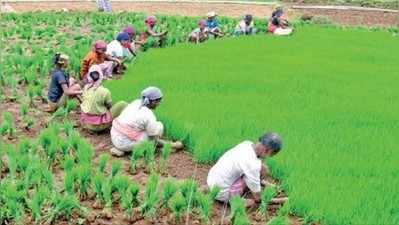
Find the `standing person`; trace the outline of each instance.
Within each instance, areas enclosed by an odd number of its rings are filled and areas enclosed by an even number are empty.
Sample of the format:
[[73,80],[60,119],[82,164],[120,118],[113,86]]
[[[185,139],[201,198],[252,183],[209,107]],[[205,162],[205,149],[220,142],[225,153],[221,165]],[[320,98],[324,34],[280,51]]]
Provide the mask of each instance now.
[[103,77],[103,73],[101,67],[97,65],[93,65],[90,69],[88,75],[88,82],[85,86],[83,90],[81,108],[81,115],[80,120],[84,128],[94,132],[99,132],[111,127],[113,118],[116,118],[127,105],[127,102],[119,102],[114,105],[112,103],[111,92],[106,88],[102,85]]
[[225,153],[210,170],[207,179],[207,183],[210,188],[217,187],[221,189],[216,199],[223,202],[228,202],[233,197],[237,195],[242,196],[247,188],[249,189],[252,194],[252,198],[246,200],[248,206],[250,206],[261,201],[260,195],[261,191],[261,180],[265,178],[267,174],[267,168],[263,165],[262,160],[268,157],[272,157],[280,151],[282,147],[282,140],[278,134],[270,132],[260,137],[258,142],[254,143],[250,141],[245,141],[239,144]]
[[65,106],[68,97],[76,97],[82,93],[81,89],[79,85],[76,80],[69,76],[66,70],[69,65],[69,57],[64,54],[57,53],[54,57],[54,68],[51,72],[51,80],[49,85],[48,96],[48,107],[47,111],[52,112],[56,111],[60,107]]
[[244,16],[243,20],[240,21],[235,30],[235,36],[246,35],[251,35],[256,33],[256,29],[254,26],[253,16],[249,14],[248,14]]
[[99,11],[101,11],[111,13],[112,11],[112,9],[111,4],[109,0],[97,0],[97,3]]
[[168,32],[169,31],[156,32],[155,30],[155,26],[157,23],[157,18],[154,16],[148,16],[145,21],[146,29],[145,31],[141,33],[140,40],[141,44],[143,45],[147,43],[150,37],[157,38],[159,39],[158,44],[159,47],[163,47],[166,42],[166,36]]
[[217,16],[216,12],[212,11],[207,13],[206,27],[208,28],[210,34],[211,34],[216,38],[223,37],[224,35],[219,26],[219,23],[216,17],[218,17]]
[[123,61],[131,57],[132,55],[129,50],[128,46],[130,42],[130,37],[128,33],[122,32],[117,35],[116,39],[112,41],[108,44],[106,54],[115,58],[119,60],[120,63],[114,68],[114,71],[118,74],[122,74],[124,69],[126,68],[123,63]]
[[190,42],[197,43],[195,44],[201,43],[207,40],[208,40],[209,36],[208,35],[209,31],[207,27],[206,26],[206,21],[204,20],[200,20],[198,24],[199,26],[199,27],[195,29],[190,33],[189,38],[189,42]]
[[289,35],[292,33],[293,29],[289,27],[289,23],[287,19],[286,19],[283,11],[281,8],[277,8],[272,14],[271,18],[269,19],[268,28],[268,32],[269,32],[276,35],[282,36]]
[[[114,156],[122,156],[126,153],[134,150],[134,147],[147,140],[153,140],[159,143],[165,143],[160,139],[162,136],[164,127],[162,123],[157,120],[153,111],[160,105],[163,95],[160,89],[156,87],[148,87],[142,91],[141,98],[134,101],[127,106],[118,117],[113,120],[111,131],[111,139],[114,146],[110,151]],[[181,142],[172,143],[172,147],[177,148],[181,148],[182,146]]]
[[120,60],[116,58],[110,56],[106,54],[107,48],[107,43],[104,41],[100,40],[95,42],[92,49],[85,57],[82,62],[80,75],[82,80],[87,83],[87,79],[88,72],[91,66],[94,65],[99,65],[101,68],[103,72],[104,76],[104,78],[107,78],[112,77],[112,73],[115,66],[121,64]]

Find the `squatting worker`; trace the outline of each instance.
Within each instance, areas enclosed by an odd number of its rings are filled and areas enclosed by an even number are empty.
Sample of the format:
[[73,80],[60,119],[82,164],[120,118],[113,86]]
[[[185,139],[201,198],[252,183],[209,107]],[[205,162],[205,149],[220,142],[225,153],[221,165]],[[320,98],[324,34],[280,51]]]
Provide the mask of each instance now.
[[81,111],[81,116],[80,118],[82,126],[87,129],[94,132],[98,132],[102,131],[111,127],[113,118],[115,118],[120,115],[121,111],[127,106],[127,103],[122,101],[115,104],[114,105],[112,101],[111,92],[106,88],[102,84],[104,77],[101,67],[98,65],[93,65],[90,69],[88,74],[87,83],[84,87],[82,96]]
[[254,143],[250,141],[245,141],[232,148],[223,155],[211,169],[208,174],[207,183],[209,188],[217,187],[221,189],[216,199],[223,202],[228,202],[233,197],[237,195],[242,196],[248,188],[252,194],[252,198],[247,198],[246,200],[247,206],[250,206],[261,201],[260,195],[261,191],[261,180],[267,175],[267,168],[262,164],[262,159],[273,156],[281,150],[282,146],[282,140],[278,134],[271,132],[260,137],[258,142]]
[[60,107],[65,106],[66,102],[68,98],[75,97],[79,96],[82,92],[80,85],[76,82],[77,81],[68,75],[67,70],[69,63],[69,58],[66,54],[56,53],[53,60],[54,64],[54,68],[51,72],[51,80],[49,85],[48,96],[48,108],[46,111],[50,112],[54,112]]
[[[156,87],[148,87],[141,92],[141,99],[135,100],[126,107],[118,117],[113,120],[111,131],[111,139],[114,146],[110,151],[115,156],[123,156],[126,152],[134,151],[134,147],[147,140],[154,140],[158,144],[159,142],[164,143],[159,139],[162,137],[164,128],[163,124],[159,120],[158,122],[153,111],[160,105],[163,95],[160,89]],[[182,146],[181,142],[172,143],[172,148],[181,148]]]
[[94,43],[93,47],[90,51],[85,57],[82,61],[81,68],[81,79],[85,82],[87,82],[87,78],[89,70],[92,65],[99,65],[101,68],[103,72],[105,80],[107,78],[108,78],[112,77],[112,73],[114,69],[116,66],[121,64],[121,61],[118,59],[106,54],[107,48],[107,44],[105,41],[99,40]]

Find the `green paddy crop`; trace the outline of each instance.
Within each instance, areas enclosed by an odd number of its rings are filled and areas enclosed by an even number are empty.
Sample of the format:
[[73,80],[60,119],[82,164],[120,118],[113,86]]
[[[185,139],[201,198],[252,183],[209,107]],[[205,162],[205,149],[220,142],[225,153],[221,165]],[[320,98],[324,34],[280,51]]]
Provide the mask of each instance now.
[[174,138],[182,139],[199,162],[213,162],[228,149],[245,139],[254,140],[266,131],[276,131],[283,137],[284,145],[282,152],[268,162],[274,176],[282,180],[283,188],[288,194],[292,211],[307,218],[327,224],[399,224],[398,207],[399,203],[397,166],[399,161],[397,148],[399,129],[397,114],[399,110],[397,80],[399,76],[398,54],[399,50],[399,39],[388,32],[354,28],[320,27],[306,25],[301,27],[290,37],[255,36],[214,41],[198,46],[184,44],[173,48],[152,50],[136,60],[122,80],[106,83],[112,92],[114,100],[133,100],[144,87],[151,85],[159,86],[164,93],[163,103],[156,111],[159,119],[165,123],[167,135]]

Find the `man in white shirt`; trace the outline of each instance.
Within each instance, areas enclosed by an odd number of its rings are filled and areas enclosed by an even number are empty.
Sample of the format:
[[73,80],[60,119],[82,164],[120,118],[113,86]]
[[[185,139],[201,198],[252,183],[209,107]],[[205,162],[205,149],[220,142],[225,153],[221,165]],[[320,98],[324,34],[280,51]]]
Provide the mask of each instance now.
[[217,187],[221,189],[216,199],[223,202],[227,202],[234,196],[239,195],[243,195],[245,190],[248,188],[252,194],[253,199],[248,199],[247,204],[249,205],[260,202],[261,184],[261,179],[265,177],[267,173],[267,168],[262,164],[262,159],[273,156],[281,150],[282,146],[282,140],[278,134],[271,132],[260,137],[258,142],[254,143],[250,141],[245,141],[239,144],[225,153],[210,170],[208,175],[207,182],[209,188]]

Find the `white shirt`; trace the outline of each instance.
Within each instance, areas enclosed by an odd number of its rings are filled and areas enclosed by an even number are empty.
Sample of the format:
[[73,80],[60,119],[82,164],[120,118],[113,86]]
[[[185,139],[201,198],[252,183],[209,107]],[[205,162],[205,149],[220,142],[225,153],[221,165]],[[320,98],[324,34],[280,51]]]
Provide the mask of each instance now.
[[107,54],[113,57],[124,58],[128,57],[130,53],[129,54],[129,50],[122,46],[121,43],[117,40],[113,40],[107,45],[107,49],[106,54]]
[[118,122],[126,126],[128,126],[137,131],[142,131],[146,132],[148,136],[157,136],[161,134],[163,130],[163,126],[161,122],[157,121],[155,115],[152,110],[145,106],[141,106],[141,100],[135,100],[127,106],[117,118]]
[[262,164],[261,160],[257,158],[254,147],[254,143],[250,141],[244,141],[228,151],[223,155],[211,169],[208,175],[207,182],[208,186],[211,188],[215,186],[219,187],[221,190],[218,196],[218,200],[224,201],[228,201],[230,197],[229,194],[229,190],[233,183],[242,177],[250,190],[255,193],[259,193],[261,190],[260,177],[260,173]]
[[251,23],[248,25],[246,24],[244,20],[241,20],[237,26],[236,25],[236,30],[244,32],[248,32],[250,29],[254,27],[254,23],[252,20]]
[[[123,151],[131,151],[133,146],[137,145],[141,142],[152,136],[161,136],[164,128],[162,123],[156,120],[156,118],[152,110],[145,106],[141,106],[141,100],[135,100],[127,106],[117,118],[113,121],[113,125],[111,129],[111,138],[114,146]],[[131,140],[128,136],[121,132],[116,129],[114,123],[119,123],[129,128],[134,131],[139,132],[143,132],[143,135],[139,139],[135,141]]]

